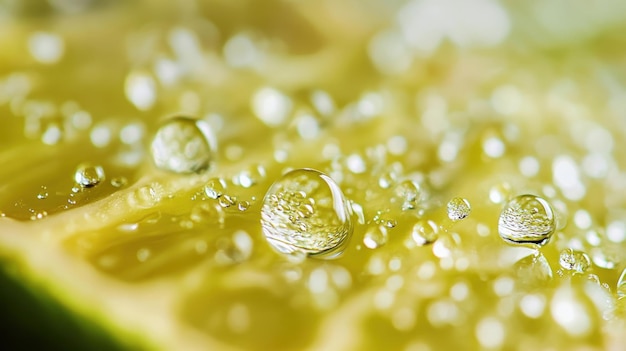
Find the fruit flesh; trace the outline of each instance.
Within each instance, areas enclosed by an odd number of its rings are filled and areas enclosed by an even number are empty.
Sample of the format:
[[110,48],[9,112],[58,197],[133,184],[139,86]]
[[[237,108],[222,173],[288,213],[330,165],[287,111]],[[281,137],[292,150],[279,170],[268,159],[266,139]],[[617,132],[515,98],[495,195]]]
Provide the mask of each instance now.
[[[500,347],[550,345],[560,349],[582,344],[601,349],[619,342],[620,317],[604,322],[587,291],[602,297],[581,278],[557,276],[558,252],[569,238],[581,238],[582,231],[570,224],[560,233],[562,238],[541,250],[555,274],[537,288],[546,302],[571,281],[575,292],[586,291],[577,301],[593,325],[585,334],[573,336],[552,318],[549,305],[537,320],[526,317],[518,306],[523,296],[538,291],[527,288],[514,258],[525,252],[502,244],[496,230],[500,206],[489,200],[490,187],[507,181],[515,194],[545,191],[544,186],[553,183],[551,160],[562,153],[586,157],[575,128],[565,129],[564,124],[599,125],[611,134],[614,145],[608,156],[623,168],[623,121],[607,108],[607,84],[595,69],[610,71],[619,84],[625,75],[615,63],[624,54],[610,49],[620,42],[609,31],[586,43],[588,52],[554,43],[555,57],[548,57],[536,45],[515,32],[509,40],[522,42],[530,54],[518,53],[511,41],[494,48],[463,51],[446,43],[429,58],[417,58],[408,74],[390,77],[376,71],[363,53],[373,32],[384,28],[374,8],[358,9],[343,1],[333,9],[344,11],[339,20],[324,21],[327,9],[310,1],[295,6],[278,2],[240,7],[213,0],[194,13],[164,2],[119,4],[61,20],[51,14],[51,24],[18,15],[4,27],[0,68],[5,85],[9,75],[22,72],[33,91],[0,105],[1,113],[10,117],[0,133],[4,146],[0,158],[7,167],[0,174],[2,187],[0,235],[3,257],[19,266],[24,280],[33,282],[69,310],[92,319],[121,340],[143,340],[145,347],[163,349],[246,348],[269,349],[398,349],[428,345],[434,349],[463,348],[478,349],[484,346],[476,336],[481,321],[494,316],[503,322],[507,337]],[[259,222],[260,202],[269,186],[288,168],[316,168],[337,179],[346,197],[363,206],[366,223],[358,225],[343,256],[333,262],[310,259],[296,264],[274,253],[263,239]],[[203,117],[210,113],[221,113],[223,126],[217,132],[220,149],[216,166],[204,174],[179,176],[156,170],[150,163],[148,143],[163,118],[180,113]],[[269,127],[253,115],[250,97],[263,86],[279,86],[300,110],[316,110],[307,97],[314,88],[327,90],[338,109],[329,119],[319,115],[320,135],[312,140],[301,137],[295,116],[280,128]],[[436,246],[406,247],[417,212],[403,211],[392,190],[379,187],[379,176],[394,169],[394,161],[402,165],[401,176],[419,179],[425,190],[424,217],[448,227]],[[230,67],[223,57],[225,41],[244,27],[235,23],[249,23],[260,37],[279,38],[282,48],[267,41],[269,57],[257,73]],[[587,196],[577,200],[561,199],[571,210],[586,209],[597,222],[604,222],[603,212],[623,208],[623,197],[609,197],[620,185],[610,185],[607,178],[586,177]],[[130,121],[145,125],[138,164],[120,163],[120,156],[135,150],[117,138],[105,147],[95,146],[90,134],[101,123],[118,135]],[[59,33],[65,42],[65,55],[53,67],[36,63],[23,44],[36,29]],[[49,146],[41,141],[49,125],[65,123],[61,106],[71,99],[92,115],[92,125],[86,130],[67,128],[62,141]],[[138,73],[151,75],[158,84],[156,103],[143,111],[123,94],[128,75]],[[108,181],[78,194],[76,204],[69,206],[74,169],[83,162],[101,163]],[[509,83],[519,88],[528,106],[508,117],[488,106],[493,92]],[[217,176],[228,179],[228,194],[252,204],[245,212],[202,196],[205,182]],[[360,241],[377,214],[397,222],[385,247],[367,250]],[[185,77],[171,86],[160,81],[153,68],[160,54],[192,66]],[[456,224],[445,223],[445,201],[460,195],[472,202],[472,215]],[[26,101],[39,108],[50,103],[59,110],[44,118],[44,126],[34,139],[24,133],[30,116]],[[200,43],[200,65],[186,62],[193,50],[180,57],[169,36],[190,40],[189,32]],[[253,164],[262,164],[268,173],[250,188],[234,185],[232,179]],[[542,164],[537,177],[523,177],[516,162],[530,154]],[[506,141],[504,156],[492,158],[483,145],[492,137]],[[615,288],[620,271],[594,267],[601,282]],[[456,158],[446,159],[445,137],[462,139]],[[270,8],[300,19],[276,28]],[[253,244],[249,253],[234,240],[236,231],[244,229]],[[405,152],[390,153],[389,139],[401,135],[407,144]],[[504,278],[514,279],[516,290],[508,295],[495,288]],[[442,97],[448,112],[427,122],[427,108],[440,109]],[[352,154],[365,160],[367,172],[351,171]],[[471,292],[458,302],[450,292],[463,285]],[[116,189],[108,180],[125,176],[128,184]],[[603,253],[621,248],[621,242],[605,248],[588,250]],[[44,200],[36,198],[44,185],[50,196]],[[277,149],[287,155],[283,162],[275,159]],[[489,229],[487,235],[477,235],[479,224]],[[347,271],[350,278],[332,280]],[[448,321],[443,312],[457,311]],[[387,150],[379,157],[380,144]],[[375,110],[382,99],[384,109]]]

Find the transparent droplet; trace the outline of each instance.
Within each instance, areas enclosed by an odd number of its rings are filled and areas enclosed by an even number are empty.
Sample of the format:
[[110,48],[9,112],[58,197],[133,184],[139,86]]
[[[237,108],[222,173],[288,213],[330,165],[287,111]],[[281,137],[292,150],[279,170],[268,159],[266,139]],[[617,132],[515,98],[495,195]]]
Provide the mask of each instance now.
[[74,180],[80,187],[85,188],[89,188],[93,187],[97,185],[105,179],[105,174],[104,170],[101,166],[97,165],[93,165],[85,163],[78,166],[74,174]]
[[285,174],[270,187],[264,198],[261,214],[261,222],[264,235],[273,248],[282,253],[289,254],[299,252],[310,255],[327,255],[334,256],[340,252],[353,230],[353,226],[348,205],[340,188],[328,175],[312,169],[296,169]]
[[117,188],[120,188],[124,186],[128,183],[128,181],[126,177],[116,177],[111,180],[111,185]]
[[591,262],[589,256],[585,253],[568,248],[561,251],[559,258],[559,263],[562,268],[572,272],[581,274],[585,272],[590,266]]
[[370,249],[375,249],[383,246],[387,243],[388,237],[387,231],[386,227],[380,226],[376,226],[367,230],[363,238],[363,242],[366,247]]
[[432,243],[436,241],[439,235],[439,228],[436,223],[430,220],[420,220],[412,227],[411,235],[413,239],[417,245],[422,246]]
[[420,189],[419,185],[415,182],[411,180],[406,180],[401,182],[396,186],[395,191],[397,197],[399,198],[402,210],[408,210],[415,209],[419,200],[420,194]]
[[235,205],[236,203],[236,199],[233,197],[223,194],[225,195],[220,196],[218,200],[219,205],[223,208],[228,208]]
[[47,190],[47,187],[43,186],[42,185],[41,190],[37,195],[37,198],[41,200],[48,198],[49,194]]
[[456,221],[464,219],[470,215],[471,209],[469,201],[463,198],[457,197],[450,200],[447,205],[447,212],[448,216],[451,220]]
[[212,199],[217,199],[224,194],[226,188],[226,184],[224,180],[220,178],[213,178],[208,181],[204,188],[204,191],[207,196]]
[[191,173],[206,170],[214,159],[217,147],[215,137],[209,124],[204,121],[186,117],[176,117],[169,120],[159,128],[152,142],[151,149],[153,160],[156,166],[160,169],[177,173]]
[[239,211],[244,212],[248,210],[250,206],[250,203],[247,201],[241,201],[237,203],[237,207]]
[[500,236],[506,241],[515,244],[529,244],[542,246],[546,244],[556,229],[555,216],[550,204],[542,198],[532,195],[521,195],[514,198],[508,202],[502,211],[499,218],[498,229]]

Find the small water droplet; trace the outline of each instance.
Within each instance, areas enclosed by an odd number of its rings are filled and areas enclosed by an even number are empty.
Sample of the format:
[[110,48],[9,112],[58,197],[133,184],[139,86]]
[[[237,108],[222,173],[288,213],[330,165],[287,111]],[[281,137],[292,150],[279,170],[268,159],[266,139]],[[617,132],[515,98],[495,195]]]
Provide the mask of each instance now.
[[388,237],[387,231],[386,227],[382,226],[374,226],[366,231],[365,236],[364,234],[363,242],[366,247],[370,249],[375,249],[383,246],[387,243]]
[[236,198],[232,197],[228,195],[224,194],[225,195],[220,196],[218,200],[219,205],[223,208],[228,208],[236,204]]
[[247,201],[239,201],[237,205],[239,211],[243,212],[247,211],[250,206],[250,203]]
[[583,274],[590,266],[590,257],[585,253],[568,248],[560,251],[559,262],[560,266],[565,269],[574,273],[578,273]]
[[128,181],[127,178],[122,176],[123,177],[116,177],[111,180],[111,185],[116,188],[120,188],[126,185],[127,185]]
[[220,224],[224,222],[224,213],[222,208],[217,204],[213,202],[210,203],[206,202],[205,203],[201,203],[191,209],[190,218],[193,222],[199,223],[205,221],[213,223],[220,223]]
[[199,172],[208,169],[215,156],[217,145],[215,137],[209,124],[202,120],[186,117],[176,117],[169,120],[162,125],[157,132],[152,142],[151,148],[154,164],[160,169],[177,173],[190,173]]
[[85,163],[78,166],[74,175],[74,180],[80,187],[85,188],[89,188],[93,187],[97,185],[105,179],[105,174],[104,170],[101,166],[97,165],[93,165]]
[[[310,255],[331,255],[338,254],[352,232],[353,226],[347,201],[335,181],[325,174],[312,169],[296,169],[285,174],[272,185],[264,197],[261,222],[264,235],[272,247],[279,252],[287,254],[300,252]],[[304,205],[311,205],[306,216],[300,212]]]
[[49,194],[46,186],[42,186],[41,189],[41,191],[37,194],[37,198],[41,200],[48,198]]
[[556,228],[554,213],[549,203],[542,198],[532,195],[521,195],[514,198],[506,204],[499,217],[498,230],[501,237],[506,241],[515,244],[527,244],[543,246],[547,243],[554,232]]
[[142,248],[137,251],[136,256],[139,262],[145,262],[151,255],[151,253],[149,249],[145,248]]
[[226,189],[226,184],[224,180],[220,178],[213,178],[208,181],[204,188],[205,193],[209,198],[213,199],[217,199],[224,194],[224,193]]
[[395,194],[399,197],[402,209],[403,210],[408,210],[415,209],[419,200],[420,194],[420,189],[419,185],[415,182],[411,180],[405,180],[398,184],[395,189]]
[[463,198],[457,197],[450,200],[447,205],[447,212],[450,219],[454,221],[458,221],[464,219],[470,215],[471,209],[469,201]]
[[436,241],[439,235],[439,228],[436,223],[430,220],[420,220],[412,227],[411,236],[418,246],[423,246],[427,244],[430,244]]
[[148,186],[143,186],[137,189],[131,194],[129,195],[128,200],[129,204],[141,208],[147,208],[152,207],[158,203],[161,199],[161,195],[160,187],[156,184]]

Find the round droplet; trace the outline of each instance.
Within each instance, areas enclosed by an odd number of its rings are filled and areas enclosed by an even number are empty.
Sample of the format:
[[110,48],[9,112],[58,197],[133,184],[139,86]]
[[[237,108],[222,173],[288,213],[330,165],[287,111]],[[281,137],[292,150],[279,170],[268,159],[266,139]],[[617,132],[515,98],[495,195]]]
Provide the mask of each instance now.
[[437,240],[439,233],[439,229],[436,223],[430,220],[420,220],[412,227],[411,235],[413,239],[417,245],[422,246],[433,243]]
[[220,178],[213,178],[208,181],[204,188],[205,193],[209,198],[213,199],[217,199],[224,194],[224,193],[226,189],[226,184],[224,180]]
[[37,198],[41,200],[48,198],[49,194],[46,186],[42,186],[41,189],[41,191],[37,194]]
[[420,189],[419,185],[415,182],[411,180],[406,180],[396,185],[395,192],[399,199],[403,210],[408,210],[415,209],[419,200],[420,193]]
[[582,274],[589,268],[591,263],[588,255],[583,252],[577,251],[569,248],[563,250],[560,252],[559,261],[560,266],[565,269],[574,273],[578,273]]
[[542,198],[532,195],[521,195],[514,198],[508,202],[502,211],[499,218],[498,229],[500,236],[506,241],[515,244],[529,244],[542,246],[546,244],[556,229],[555,216],[550,204]]
[[127,178],[122,176],[123,177],[117,177],[112,179],[111,181],[111,185],[117,188],[120,188],[124,186],[128,183],[128,179]]
[[86,164],[82,164],[77,167],[74,177],[75,182],[82,188],[89,188],[93,187],[97,185],[105,179],[105,175],[104,170],[101,166],[97,165]]
[[250,206],[250,203],[247,201],[241,201],[237,203],[238,210],[242,212],[244,212],[248,210]]
[[328,175],[312,169],[297,169],[287,173],[273,184],[264,197],[261,218],[262,229],[265,237],[274,249],[284,254],[301,253],[312,255],[332,255],[339,254],[342,247],[352,233],[353,227],[347,202],[340,188]]
[[470,215],[471,209],[469,201],[463,198],[457,197],[450,200],[447,205],[447,210],[448,216],[451,220],[456,221],[464,219]]
[[153,160],[156,166],[160,169],[177,173],[190,173],[199,172],[207,169],[213,160],[217,147],[215,137],[209,124],[204,121],[186,117],[176,117],[169,120],[159,128],[152,142],[151,149]]
[[388,238],[387,231],[386,227],[382,226],[375,226],[366,231],[365,236],[364,234],[363,242],[366,247],[370,249],[375,249],[384,246],[387,242]]

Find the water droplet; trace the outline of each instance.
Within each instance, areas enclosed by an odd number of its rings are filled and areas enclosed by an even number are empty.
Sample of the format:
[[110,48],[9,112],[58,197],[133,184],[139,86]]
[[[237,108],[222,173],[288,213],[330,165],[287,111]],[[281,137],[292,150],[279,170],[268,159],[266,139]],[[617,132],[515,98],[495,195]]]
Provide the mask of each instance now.
[[37,198],[41,200],[48,198],[49,194],[46,186],[42,186],[41,189],[41,191],[37,194]]
[[217,148],[216,140],[212,130],[207,122],[187,117],[176,117],[169,120],[159,128],[152,142],[151,148],[153,160],[156,166],[160,169],[177,173],[191,173],[206,170],[214,159]]
[[126,177],[116,177],[111,180],[111,184],[113,187],[120,188],[124,186],[128,183],[128,181]]
[[149,258],[151,255],[151,251],[147,248],[142,248],[138,250],[136,254],[137,260],[140,262],[144,262],[149,259]]
[[405,210],[415,209],[419,200],[420,194],[420,189],[419,185],[415,182],[411,180],[405,180],[398,184],[395,189],[395,194],[399,197],[402,209]]
[[239,201],[237,205],[239,211],[243,212],[247,211],[250,206],[250,203],[247,201]]
[[310,255],[332,255],[337,254],[352,232],[353,227],[347,202],[337,184],[327,175],[312,169],[297,169],[287,173],[273,184],[264,197],[261,222],[264,235],[272,247],[279,252],[287,254],[300,252]]
[[413,239],[417,245],[422,246],[432,243],[436,241],[439,235],[439,229],[436,223],[430,220],[420,220],[412,227],[411,235]]
[[213,199],[217,199],[224,194],[224,193],[226,189],[226,184],[224,180],[220,178],[213,178],[208,181],[204,188],[205,193],[209,198]]
[[578,273],[583,274],[590,266],[590,257],[585,253],[568,248],[560,251],[559,262],[560,266],[565,269],[574,273]]
[[382,226],[376,226],[367,230],[363,238],[363,242],[366,247],[370,249],[375,249],[383,246],[387,243],[388,237],[387,231],[386,227]]
[[457,197],[450,200],[447,205],[447,210],[448,216],[451,220],[456,221],[464,219],[470,215],[471,209],[469,201],[463,198]]
[[85,163],[78,166],[74,175],[74,179],[77,184],[83,188],[89,188],[93,187],[97,185],[105,179],[105,175],[104,170],[101,166],[97,165],[93,165]]
[[220,196],[218,200],[219,205],[223,208],[228,208],[236,204],[236,198],[232,197],[228,195],[224,194],[225,195]]
[[552,235],[556,228],[554,213],[549,203],[542,198],[532,195],[521,195],[514,198],[506,204],[499,217],[498,230],[501,237],[506,241],[515,244],[529,244],[542,246],[546,244]]

